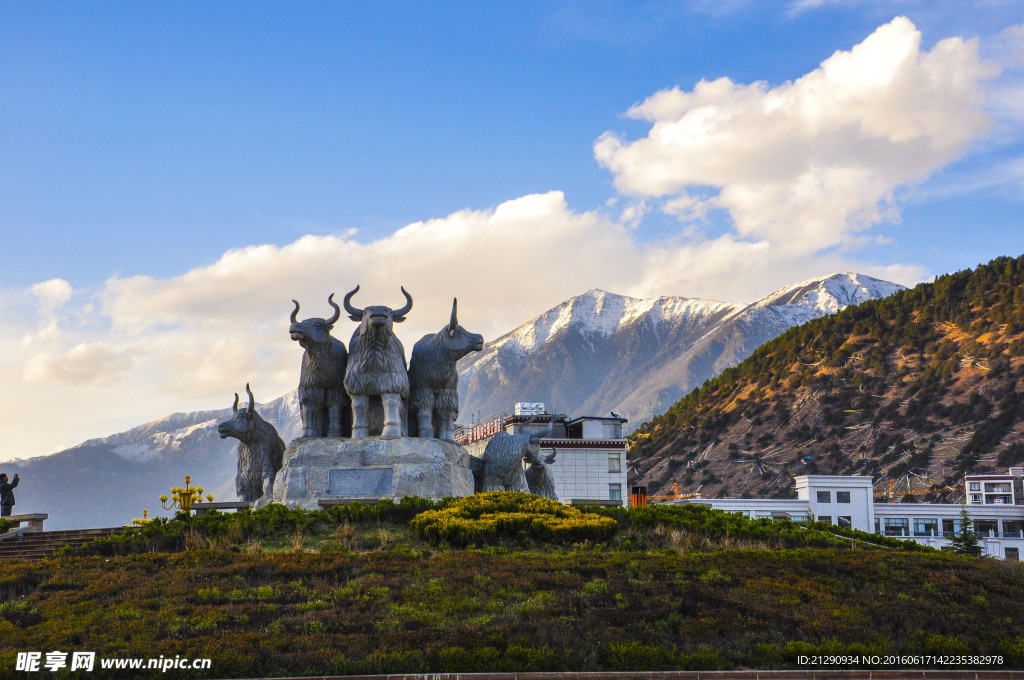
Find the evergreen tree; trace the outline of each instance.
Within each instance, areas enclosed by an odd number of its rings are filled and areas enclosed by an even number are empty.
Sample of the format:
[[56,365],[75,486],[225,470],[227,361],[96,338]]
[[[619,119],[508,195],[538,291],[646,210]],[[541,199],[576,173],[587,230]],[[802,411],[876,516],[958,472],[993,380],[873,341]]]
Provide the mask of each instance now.
[[961,525],[959,533],[950,538],[950,547],[956,554],[972,556],[981,556],[982,550],[979,537],[973,530],[971,518],[967,511],[966,506],[962,506],[961,513]]

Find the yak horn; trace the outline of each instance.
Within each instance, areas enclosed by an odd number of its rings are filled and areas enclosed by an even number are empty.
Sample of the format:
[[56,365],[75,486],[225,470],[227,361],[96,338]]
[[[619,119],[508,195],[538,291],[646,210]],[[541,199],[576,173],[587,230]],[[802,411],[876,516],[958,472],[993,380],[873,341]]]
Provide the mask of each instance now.
[[248,382],[246,386],[246,391],[248,395],[249,399],[249,404],[247,410],[247,415],[251,416],[254,410],[254,397]]
[[233,412],[237,413],[238,409],[238,405],[239,397],[238,393],[234,393],[234,402],[232,407],[233,411]]
[[406,305],[400,309],[393,312],[393,319],[397,321],[402,319],[411,311],[413,303],[412,297],[409,294],[402,286],[401,290],[407,301]]
[[290,319],[291,323],[297,323],[297,315],[299,311],[300,307],[299,302],[293,299],[292,302],[294,303],[295,307],[291,314]]
[[449,335],[454,336],[454,334],[458,324],[457,319],[457,298],[453,298],[453,305],[448,329]]
[[329,305],[333,307],[336,313],[330,319],[325,320],[326,326],[331,326],[335,323],[340,319],[341,311],[340,307],[333,301],[333,293],[329,296],[328,301]]
[[533,433],[530,438],[530,442],[538,441],[552,432],[554,427],[553,418],[549,423],[546,429],[539,432]]
[[364,310],[353,307],[350,302],[351,298],[359,291],[359,284],[351,291],[344,297],[343,304],[344,308],[354,320],[359,320],[363,317]]

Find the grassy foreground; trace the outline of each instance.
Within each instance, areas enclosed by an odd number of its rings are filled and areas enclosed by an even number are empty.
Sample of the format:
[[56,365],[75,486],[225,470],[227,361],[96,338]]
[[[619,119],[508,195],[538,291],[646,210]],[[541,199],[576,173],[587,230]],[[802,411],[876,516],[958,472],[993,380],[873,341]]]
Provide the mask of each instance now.
[[[430,511],[449,524],[461,501],[312,513],[275,510],[153,525],[142,536],[94,545],[85,556],[64,556],[41,563],[0,564],[0,677],[29,677],[14,670],[15,651],[94,651],[104,657],[209,657],[214,661],[209,672],[168,671],[166,677],[235,677],[375,673],[574,670],[628,670],[795,667],[799,654],[1002,654],[1005,668],[1024,668],[1024,607],[1020,566],[935,552],[868,547],[784,522],[754,521],[698,507],[592,511],[580,521],[598,526],[593,517],[614,518],[618,532],[603,541],[580,540],[578,527],[562,539],[531,521],[508,522],[461,547],[417,526]],[[514,509],[528,516],[546,513],[513,498]],[[471,513],[463,519],[484,524],[499,513]],[[579,521],[559,516],[557,525]]]

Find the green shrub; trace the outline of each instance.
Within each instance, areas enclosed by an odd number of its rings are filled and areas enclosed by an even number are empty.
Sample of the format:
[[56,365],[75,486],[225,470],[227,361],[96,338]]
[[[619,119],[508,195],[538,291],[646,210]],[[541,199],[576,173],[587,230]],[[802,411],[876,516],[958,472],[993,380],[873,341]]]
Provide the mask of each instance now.
[[672,650],[657,646],[643,644],[635,640],[621,642],[615,642],[608,645],[605,660],[608,666],[614,670],[627,671],[650,671],[674,668],[675,660]]
[[500,538],[525,538],[560,543],[571,543],[585,541],[605,541],[614,536],[618,529],[618,523],[612,518],[583,513],[578,509],[562,505],[556,501],[519,492],[489,492],[456,500],[443,509],[423,512],[412,519],[410,526],[418,536],[436,543],[444,541],[457,545],[496,543]]

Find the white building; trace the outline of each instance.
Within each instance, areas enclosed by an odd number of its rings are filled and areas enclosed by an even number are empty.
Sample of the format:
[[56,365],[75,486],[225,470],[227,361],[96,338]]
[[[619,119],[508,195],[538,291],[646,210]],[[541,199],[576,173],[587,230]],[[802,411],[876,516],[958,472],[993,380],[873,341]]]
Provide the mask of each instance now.
[[[797,499],[684,499],[669,502],[700,504],[730,512],[741,512],[752,518],[772,517],[802,521],[810,518],[836,525],[914,541],[937,548],[948,545],[950,538],[960,532],[962,505],[955,504],[875,502],[872,480],[868,477],[809,475],[796,477]],[[972,475],[965,478],[968,512],[975,531],[981,539],[983,554],[1001,559],[1020,560],[1024,542],[1024,468],[1011,468],[1008,475]]]
[[528,409],[517,403],[517,415],[499,414],[474,425],[459,429],[455,439],[473,456],[481,457],[488,441],[498,432],[513,434],[546,429],[549,423],[554,423],[554,430],[541,440],[540,454],[543,458],[555,453],[555,461],[548,465],[555,479],[556,493],[561,502],[572,505],[586,504],[627,505],[626,452],[627,442],[622,433],[622,426],[628,420],[620,417],[599,417],[587,416],[570,419],[564,414],[536,413],[538,405],[543,412],[543,404],[530,404]]

